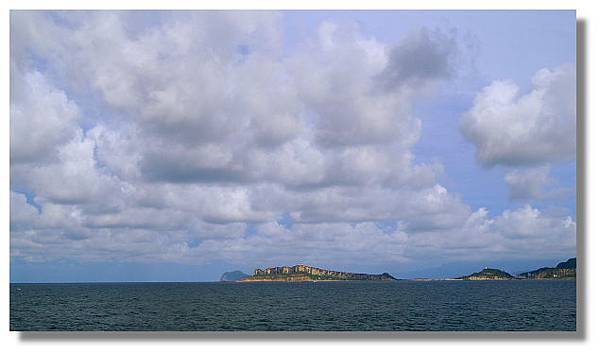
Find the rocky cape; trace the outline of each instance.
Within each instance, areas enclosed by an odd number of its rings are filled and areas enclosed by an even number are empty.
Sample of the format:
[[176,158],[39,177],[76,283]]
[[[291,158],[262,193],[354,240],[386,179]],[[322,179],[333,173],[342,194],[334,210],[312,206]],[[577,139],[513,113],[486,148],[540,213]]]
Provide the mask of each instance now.
[[392,281],[396,279],[388,273],[376,274],[369,274],[335,271],[299,264],[301,265],[274,267],[263,269],[256,269],[253,275],[248,277],[242,278],[237,282],[304,282],[327,281]]

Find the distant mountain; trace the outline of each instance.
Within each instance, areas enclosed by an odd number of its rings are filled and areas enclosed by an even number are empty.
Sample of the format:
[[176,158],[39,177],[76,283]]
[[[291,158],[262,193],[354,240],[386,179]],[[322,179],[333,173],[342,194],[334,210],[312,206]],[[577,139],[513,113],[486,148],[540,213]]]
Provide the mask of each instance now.
[[346,272],[328,270],[305,265],[274,267],[264,269],[257,269],[253,275],[239,280],[241,282],[295,282],[318,281],[390,281],[396,279],[388,273],[378,274],[365,274]]
[[241,280],[242,279],[251,276],[241,271],[237,270],[236,271],[226,272],[221,276],[220,281],[232,282]]
[[545,267],[535,270],[523,273],[518,276],[531,279],[544,279],[567,278],[576,278],[576,258],[571,258],[564,262],[560,262],[554,268],[550,267]]
[[505,280],[514,279],[514,277],[508,273],[500,269],[484,268],[482,271],[474,273],[470,275],[461,277],[458,279],[467,280]]
[[556,267],[556,268],[561,269],[576,269],[576,258],[571,258],[567,260],[568,261],[558,263]]

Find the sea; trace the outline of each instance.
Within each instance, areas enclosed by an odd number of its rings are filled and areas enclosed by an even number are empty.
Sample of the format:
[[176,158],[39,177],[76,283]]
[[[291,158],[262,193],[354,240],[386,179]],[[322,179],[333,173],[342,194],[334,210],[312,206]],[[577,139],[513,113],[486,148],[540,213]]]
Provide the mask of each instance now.
[[511,280],[507,281],[434,281],[263,283],[118,283],[10,284],[10,329],[14,331],[576,331],[576,282],[572,280]]

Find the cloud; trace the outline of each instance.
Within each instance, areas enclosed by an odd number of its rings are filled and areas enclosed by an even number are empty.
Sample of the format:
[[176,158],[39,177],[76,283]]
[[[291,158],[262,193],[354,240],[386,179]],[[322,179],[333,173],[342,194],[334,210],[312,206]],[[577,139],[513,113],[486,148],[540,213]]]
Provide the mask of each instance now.
[[537,164],[571,159],[575,157],[576,146],[575,103],[575,69],[570,64],[552,69],[541,69],[532,78],[532,90],[520,96],[518,86],[510,81],[495,81],[484,89],[476,96],[473,107],[463,116],[462,131],[466,138],[476,145],[478,160],[486,166],[502,165],[515,166]]
[[11,230],[22,228],[31,228],[30,222],[34,220],[37,217],[38,213],[37,209],[32,205],[29,204],[25,195],[23,194],[11,191],[10,194],[10,207],[11,205],[10,214]]
[[[290,59],[290,64],[296,80],[299,95],[310,113],[315,125],[315,139],[317,144],[332,149],[347,146],[373,144],[395,144],[406,149],[415,144],[420,135],[420,122],[412,113],[411,104],[414,94],[410,83],[395,90],[380,90],[384,80],[388,80],[384,74],[388,67],[390,59],[387,46],[372,38],[364,37],[355,26],[342,26],[327,21],[319,25],[317,38],[306,44],[294,58]],[[418,38],[428,42],[428,37]]]
[[92,203],[98,206],[106,203],[110,203],[111,199],[119,198],[119,185],[122,183],[112,176],[103,173],[98,167],[94,155],[95,144],[91,139],[81,137],[81,132],[76,137],[57,148],[56,160],[46,164],[31,164],[14,167],[11,172],[15,184],[29,186],[39,198],[61,204],[81,204]]
[[11,77],[10,134],[11,138],[10,151],[12,164],[51,159],[55,157],[57,150],[57,146],[74,137],[78,129],[79,110],[76,104],[67,98],[65,92],[52,86],[43,74],[37,71],[32,71],[24,73],[18,70],[13,70]]
[[576,242],[576,233],[575,224],[570,216],[547,214],[528,205],[512,210],[506,210],[498,216],[490,218],[488,210],[482,208],[474,212],[458,227],[441,231],[427,231],[416,234],[411,238],[406,250],[416,261],[434,254],[443,259],[464,260],[515,259],[528,259],[550,257],[560,258],[573,252]]
[[[491,257],[505,259],[563,257],[570,254],[575,246],[575,223],[570,217],[549,215],[529,206],[504,212],[499,216],[491,218],[486,210],[481,209],[466,216],[459,224],[441,229],[411,230],[401,223],[392,223],[388,228],[374,222],[346,223],[342,222],[298,223],[288,227],[273,221],[257,224],[253,233],[247,234],[245,224],[205,224],[197,226],[197,232],[190,236],[190,229],[154,229],[149,226],[110,223],[82,229],[72,215],[68,219],[68,206],[60,205],[48,209],[58,208],[53,217],[30,213],[28,225],[37,225],[36,230],[16,228],[11,231],[11,254],[33,262],[54,260],[155,262],[164,261],[188,264],[201,264],[220,261],[251,267],[300,262],[313,263],[326,266],[336,264],[358,264],[379,268],[383,265],[399,265],[422,262],[431,258],[449,260],[487,260]],[[45,225],[51,218],[55,223]],[[130,215],[120,217],[137,218]]]
[[388,62],[384,71],[380,74],[380,78],[388,89],[397,89],[402,86],[414,86],[418,87],[427,84],[428,82],[448,78],[453,74],[454,68],[452,61],[457,52],[457,45],[454,37],[438,30],[434,31],[423,28],[419,32],[413,33],[396,46],[391,49]]
[[551,181],[549,175],[550,169],[549,165],[545,165],[545,166],[527,169],[513,170],[505,175],[505,182],[508,184],[510,192],[510,197],[513,199],[539,199],[544,197],[546,193],[543,188]]
[[576,237],[575,223],[570,216],[560,218],[544,215],[541,211],[527,205],[519,209],[512,211],[504,211],[501,216],[497,217],[495,221],[495,229],[512,242],[506,243],[513,248],[523,247],[529,250],[536,250],[540,253],[545,249],[560,247],[566,249],[575,247],[575,235]]

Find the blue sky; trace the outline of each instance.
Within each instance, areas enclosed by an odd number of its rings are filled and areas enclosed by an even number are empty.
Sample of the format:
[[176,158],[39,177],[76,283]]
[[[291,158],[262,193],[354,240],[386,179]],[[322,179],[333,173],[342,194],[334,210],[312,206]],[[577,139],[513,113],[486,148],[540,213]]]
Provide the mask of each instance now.
[[12,11],[11,18],[11,278],[12,282],[109,281],[211,281],[229,270],[301,263],[352,271],[391,272],[401,276],[450,276],[493,263],[513,272],[554,263],[575,254],[575,99],[576,27],[574,11],[294,11],[278,12],[43,12]]

